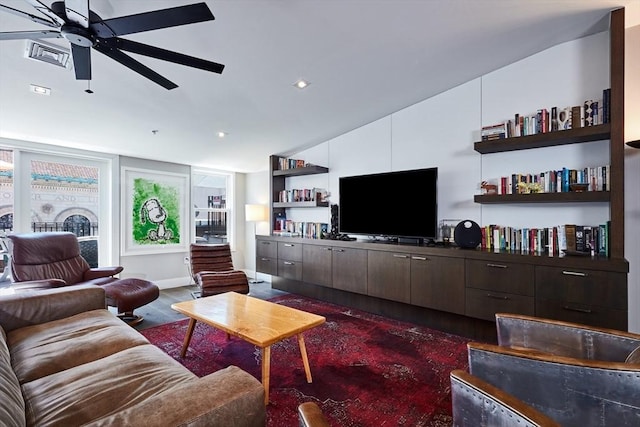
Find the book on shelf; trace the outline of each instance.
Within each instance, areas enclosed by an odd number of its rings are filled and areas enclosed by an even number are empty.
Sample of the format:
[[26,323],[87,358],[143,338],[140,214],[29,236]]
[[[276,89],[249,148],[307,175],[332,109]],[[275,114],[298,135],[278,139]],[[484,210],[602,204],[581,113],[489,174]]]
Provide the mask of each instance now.
[[511,194],[570,192],[572,184],[586,184],[586,189],[580,191],[610,191],[610,165],[603,165],[594,167],[587,167],[579,169],[564,168],[556,170],[549,170],[540,172],[536,174],[528,173],[515,173],[495,179],[486,179],[483,183],[496,187],[496,194],[500,195]]
[[602,97],[597,99],[588,99],[578,105],[562,108],[556,106],[549,108],[537,108],[534,113],[528,114],[514,113],[513,120],[509,119],[504,122],[481,127],[481,141],[489,141],[499,139],[517,137],[543,133],[553,132],[590,126],[595,126],[610,122],[610,88],[602,90]]
[[548,256],[580,254],[603,257],[609,257],[609,221],[599,225],[587,225],[563,224],[550,227],[527,227],[519,228],[492,224],[481,227],[481,248],[495,252],[503,252],[501,251],[540,254],[547,254]]
[[290,237],[300,237],[312,239],[321,239],[328,231],[328,223],[312,222],[299,222],[291,220],[285,220],[284,226],[276,226],[272,232],[273,236]]
[[603,89],[602,118],[603,123],[609,123],[610,121],[610,94],[611,88]]
[[305,167],[306,165],[305,161],[300,159],[287,158],[279,157],[278,160],[278,170],[285,170]]

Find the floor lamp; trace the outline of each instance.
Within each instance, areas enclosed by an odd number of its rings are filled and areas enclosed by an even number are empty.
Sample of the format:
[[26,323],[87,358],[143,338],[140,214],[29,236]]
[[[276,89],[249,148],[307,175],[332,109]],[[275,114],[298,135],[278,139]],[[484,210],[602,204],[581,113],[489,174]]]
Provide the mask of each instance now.
[[[256,223],[261,222],[268,221],[268,209],[266,205],[252,204],[246,204],[245,207],[245,218],[246,222],[253,222],[254,228],[254,241],[257,234],[256,231]],[[264,281],[257,279],[257,268],[255,274],[256,278],[249,280],[250,284],[262,283]]]

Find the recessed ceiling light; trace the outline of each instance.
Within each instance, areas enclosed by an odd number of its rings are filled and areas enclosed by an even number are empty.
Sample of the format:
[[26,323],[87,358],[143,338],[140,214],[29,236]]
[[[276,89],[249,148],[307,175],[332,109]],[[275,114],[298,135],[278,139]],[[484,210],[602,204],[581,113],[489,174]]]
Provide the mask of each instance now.
[[227,134],[226,132],[220,131],[216,133],[219,138],[224,138]]
[[36,94],[43,95],[49,95],[51,94],[51,90],[52,89],[41,86],[32,84],[30,84],[30,91]]
[[294,83],[294,86],[298,88],[299,89],[303,89],[307,87],[310,83],[302,78]]

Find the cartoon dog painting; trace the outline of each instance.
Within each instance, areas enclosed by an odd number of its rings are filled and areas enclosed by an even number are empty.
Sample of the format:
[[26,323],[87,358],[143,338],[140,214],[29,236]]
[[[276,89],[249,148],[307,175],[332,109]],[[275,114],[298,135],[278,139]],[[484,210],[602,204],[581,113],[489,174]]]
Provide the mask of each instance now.
[[166,211],[157,198],[150,198],[142,205],[140,215],[141,223],[145,224],[147,220],[158,228],[149,230],[147,236],[150,241],[169,240],[172,238],[173,234],[171,230],[166,228],[165,224],[167,217],[167,213]]

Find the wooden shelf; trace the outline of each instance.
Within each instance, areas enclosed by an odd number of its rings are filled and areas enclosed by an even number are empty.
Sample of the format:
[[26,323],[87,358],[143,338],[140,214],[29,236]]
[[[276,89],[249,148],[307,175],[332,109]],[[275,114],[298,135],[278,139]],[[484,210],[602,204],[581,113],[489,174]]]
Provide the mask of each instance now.
[[511,194],[497,195],[493,194],[487,195],[474,195],[474,202],[484,204],[530,203],[563,203],[586,202],[610,202],[610,191],[586,191],[584,192],[571,192],[549,193],[521,194]]
[[588,142],[610,139],[611,127],[609,123],[600,125],[531,135],[488,141],[480,141],[474,143],[474,150],[482,154],[521,150]]
[[321,166],[313,165],[309,166],[300,168],[294,168],[282,170],[273,170],[273,176],[299,176],[317,174],[328,173],[328,168]]
[[311,201],[305,202],[273,202],[273,208],[308,208],[325,207],[329,207],[329,202]]

